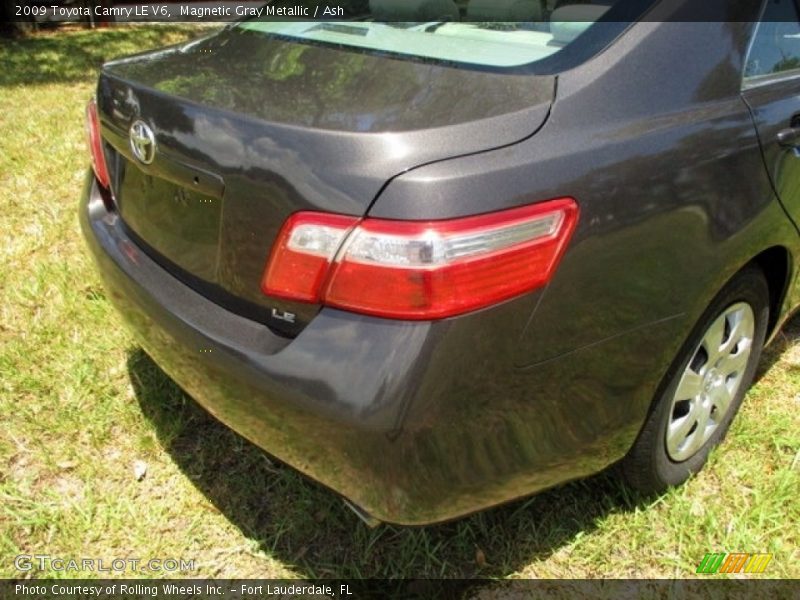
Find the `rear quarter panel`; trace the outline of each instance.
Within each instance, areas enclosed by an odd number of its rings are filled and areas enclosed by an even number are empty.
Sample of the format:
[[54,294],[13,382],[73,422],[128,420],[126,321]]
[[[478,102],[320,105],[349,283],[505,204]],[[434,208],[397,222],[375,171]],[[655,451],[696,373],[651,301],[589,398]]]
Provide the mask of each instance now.
[[574,196],[582,210],[576,233],[557,273],[532,314],[518,315],[520,335],[514,340],[514,363],[522,368],[667,319],[681,318],[683,324],[666,350],[672,356],[714,294],[740,268],[763,249],[780,244],[797,253],[798,235],[777,202],[764,167],[751,117],[740,95],[740,74],[752,25],[739,22],[646,22],[635,25],[623,38],[594,60],[559,77],[557,97],[547,123],[536,135],[515,146],[419,168],[392,181],[369,214],[380,217],[430,219],[481,212],[563,196]]

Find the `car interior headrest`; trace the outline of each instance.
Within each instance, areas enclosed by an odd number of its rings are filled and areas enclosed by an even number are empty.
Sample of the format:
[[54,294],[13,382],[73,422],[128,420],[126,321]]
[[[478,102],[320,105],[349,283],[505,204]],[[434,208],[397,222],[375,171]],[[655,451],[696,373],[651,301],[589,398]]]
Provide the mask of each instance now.
[[459,9],[453,0],[369,0],[369,6],[372,17],[378,20],[392,20],[413,22],[418,21],[460,21]]
[[470,20],[503,21],[539,21],[542,17],[542,7],[541,0],[470,0],[467,9],[467,16]]
[[561,44],[566,44],[571,42],[598,20],[609,10],[610,6],[599,4],[573,4],[558,8],[553,11],[550,18],[550,29],[554,42]]

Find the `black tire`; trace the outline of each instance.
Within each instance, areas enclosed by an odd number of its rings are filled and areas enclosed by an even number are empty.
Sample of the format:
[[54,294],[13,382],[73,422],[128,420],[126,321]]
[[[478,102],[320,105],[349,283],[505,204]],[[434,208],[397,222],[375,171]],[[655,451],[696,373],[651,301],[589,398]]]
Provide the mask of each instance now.
[[[769,288],[763,272],[755,266],[748,266],[728,282],[713,300],[695,327],[663,379],[643,427],[631,450],[620,465],[623,477],[630,486],[645,494],[662,493],[670,487],[680,485],[703,467],[712,448],[721,442],[752,383],[764,343],[769,317]],[[688,401],[677,401],[677,388],[691,361],[702,361],[704,352],[702,345],[711,327],[729,310],[743,302],[751,308],[754,323],[750,354],[737,388],[716,427],[705,442],[688,456],[678,460],[668,452],[667,427],[681,417],[677,409],[678,405]],[[700,421],[696,421],[689,433],[694,431]],[[673,444],[672,453],[678,454]]]

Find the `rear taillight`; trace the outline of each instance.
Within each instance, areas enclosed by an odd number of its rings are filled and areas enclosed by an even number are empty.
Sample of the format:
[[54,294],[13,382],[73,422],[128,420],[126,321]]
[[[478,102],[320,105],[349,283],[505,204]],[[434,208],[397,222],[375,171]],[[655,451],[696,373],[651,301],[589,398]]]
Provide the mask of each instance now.
[[419,222],[347,217],[307,212],[295,214],[285,223],[272,251],[262,283],[265,294],[307,302],[317,302],[355,312],[397,319],[437,319],[469,312],[521,295],[545,284],[550,280],[575,226],[579,209],[573,199],[565,198],[483,215],[442,221]]
[[301,212],[293,215],[285,222],[274,245],[262,282],[262,291],[268,295],[305,302],[316,303],[320,301],[320,292],[331,263],[345,238],[358,221],[356,217],[307,212]]
[[88,140],[92,161],[92,167],[99,184],[104,188],[108,189],[110,184],[110,179],[104,153],[102,146],[102,138],[100,132],[100,126],[96,102],[93,98],[88,104],[86,110],[86,127]]

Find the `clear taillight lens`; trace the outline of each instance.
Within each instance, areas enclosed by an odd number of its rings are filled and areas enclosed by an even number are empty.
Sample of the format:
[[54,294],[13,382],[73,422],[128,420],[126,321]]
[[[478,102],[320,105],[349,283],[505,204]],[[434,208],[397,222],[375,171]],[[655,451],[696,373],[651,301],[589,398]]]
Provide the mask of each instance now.
[[100,126],[96,102],[93,98],[88,104],[86,110],[86,126],[88,142],[92,160],[92,167],[99,184],[104,188],[108,189],[110,185],[110,178],[102,146],[102,138],[100,132]]
[[536,289],[549,281],[570,238],[578,216],[578,207],[573,199],[565,198],[488,214],[450,220],[423,222],[352,218],[314,213],[299,213],[291,217],[283,227],[269,261],[262,286],[265,293],[307,302],[318,302],[350,311],[397,319],[439,319],[483,308]]

